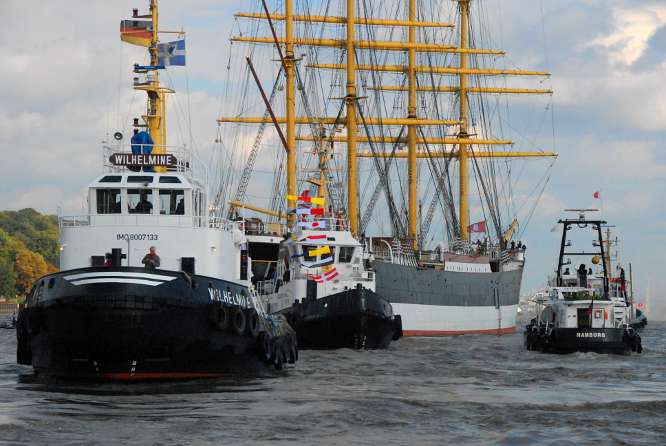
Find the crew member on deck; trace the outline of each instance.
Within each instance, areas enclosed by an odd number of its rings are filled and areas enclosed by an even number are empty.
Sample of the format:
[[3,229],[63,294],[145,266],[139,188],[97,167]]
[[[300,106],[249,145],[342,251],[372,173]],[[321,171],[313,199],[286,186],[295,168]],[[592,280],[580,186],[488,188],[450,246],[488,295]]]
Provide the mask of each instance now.
[[582,287],[587,287],[587,278],[588,272],[585,264],[581,264],[577,270],[577,271],[579,278],[579,286]]
[[142,262],[146,268],[151,269],[155,269],[161,265],[160,257],[156,254],[156,250],[155,246],[150,246],[150,253],[143,258]]
[[624,269],[619,265],[618,265],[617,269],[620,269],[620,286],[621,296],[625,298],[625,301],[627,297],[626,288],[626,278]]
[[147,194],[143,193],[142,192],[140,202],[135,206],[135,211],[136,213],[145,214],[150,214],[152,213],[153,205],[147,198]]
[[566,268],[563,274],[565,275],[569,275],[571,274],[569,268]]

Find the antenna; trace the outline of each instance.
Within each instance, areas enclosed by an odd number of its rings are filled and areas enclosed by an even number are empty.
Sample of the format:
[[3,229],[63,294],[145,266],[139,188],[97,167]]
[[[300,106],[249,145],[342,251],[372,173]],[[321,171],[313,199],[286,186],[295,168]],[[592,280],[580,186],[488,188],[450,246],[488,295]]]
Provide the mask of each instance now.
[[585,212],[587,212],[600,211],[597,209],[566,209],[563,211],[579,212],[579,216],[580,220],[585,220]]

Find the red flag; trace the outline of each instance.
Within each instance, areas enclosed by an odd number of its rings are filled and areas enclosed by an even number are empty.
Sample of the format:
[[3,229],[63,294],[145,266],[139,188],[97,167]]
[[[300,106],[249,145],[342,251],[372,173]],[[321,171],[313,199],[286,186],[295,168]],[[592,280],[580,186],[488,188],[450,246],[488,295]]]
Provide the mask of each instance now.
[[481,222],[475,223],[469,226],[468,227],[468,232],[473,233],[477,232],[480,233],[486,232],[486,223],[487,222],[483,221]]
[[599,199],[600,197],[600,192],[598,191],[594,193],[594,197],[595,199]]
[[323,277],[326,281],[329,281],[338,276],[338,273],[335,267],[332,270],[324,274]]

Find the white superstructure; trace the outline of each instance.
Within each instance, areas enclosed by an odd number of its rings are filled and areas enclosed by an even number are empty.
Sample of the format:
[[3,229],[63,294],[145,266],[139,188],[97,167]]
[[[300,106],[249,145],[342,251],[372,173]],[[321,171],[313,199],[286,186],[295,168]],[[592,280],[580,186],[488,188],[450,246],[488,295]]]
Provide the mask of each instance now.
[[112,248],[119,248],[126,257],[122,261],[122,266],[143,266],[142,260],[153,245],[161,261],[161,269],[183,271],[229,280],[239,281],[241,277],[241,251],[246,241],[238,223],[209,217],[206,203],[204,187],[200,183],[183,173],[124,172],[106,172],[88,186],[88,213],[83,215],[67,216],[59,218],[61,247],[61,270],[104,265]]

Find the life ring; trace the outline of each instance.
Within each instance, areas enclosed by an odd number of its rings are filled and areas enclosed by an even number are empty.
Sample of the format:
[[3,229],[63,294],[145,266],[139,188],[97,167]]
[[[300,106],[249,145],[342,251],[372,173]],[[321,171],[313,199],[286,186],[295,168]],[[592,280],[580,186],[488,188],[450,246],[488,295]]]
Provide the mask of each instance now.
[[259,336],[260,330],[260,323],[259,316],[254,309],[246,309],[246,316],[248,329],[251,335],[255,338]]
[[231,313],[230,327],[233,332],[241,337],[244,334],[247,327],[247,320],[243,311],[244,310],[240,307],[237,306],[232,308]]
[[211,316],[213,324],[217,329],[222,330],[226,330],[230,323],[230,314],[229,309],[226,305],[221,302],[214,302],[212,306],[211,312]]
[[27,333],[31,336],[35,336],[40,333],[41,329],[41,320],[38,308],[32,307],[28,312],[26,317]]

